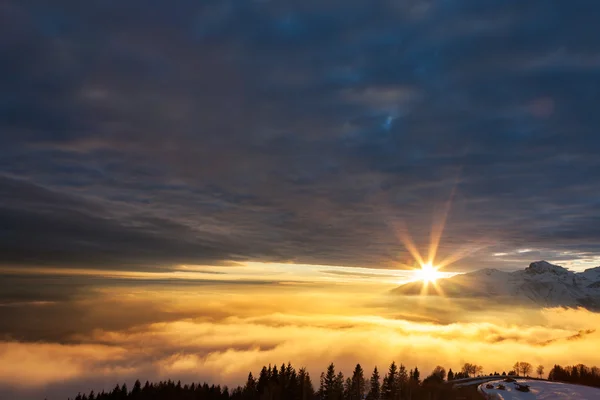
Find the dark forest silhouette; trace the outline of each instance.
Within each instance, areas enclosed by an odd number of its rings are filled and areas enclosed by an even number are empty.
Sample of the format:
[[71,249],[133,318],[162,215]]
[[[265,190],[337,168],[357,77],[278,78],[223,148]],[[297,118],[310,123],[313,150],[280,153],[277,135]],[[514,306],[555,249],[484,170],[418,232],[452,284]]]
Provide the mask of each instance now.
[[588,367],[582,364],[578,364],[578,365],[563,367],[556,365],[550,370],[548,379],[551,380],[563,382],[580,384],[588,386],[600,387],[600,368],[594,366],[592,367]]
[[[376,366],[369,377],[358,363],[350,376],[345,377],[342,372],[336,372],[335,365],[331,363],[315,385],[308,371],[304,368],[297,370],[289,363],[279,366],[264,366],[256,379],[250,372],[246,384],[232,389],[225,386],[193,383],[189,385],[169,380],[155,383],[136,381],[131,391],[124,385],[118,385],[110,392],[79,394],[72,400],[362,400],[403,400],[480,399],[473,387],[453,389],[452,381],[480,376],[483,368],[475,364],[465,363],[460,371],[456,373],[439,365],[426,377],[421,380],[421,373],[417,367],[409,370],[402,364],[398,365],[393,361],[382,378]],[[548,379],[552,380],[600,387],[600,368],[580,365],[565,367],[555,365],[549,373]],[[525,377],[533,370],[531,364],[517,361],[508,375],[520,373]],[[506,372],[495,372],[487,376],[506,376]],[[543,375],[543,366],[539,366],[537,370],[539,376]]]

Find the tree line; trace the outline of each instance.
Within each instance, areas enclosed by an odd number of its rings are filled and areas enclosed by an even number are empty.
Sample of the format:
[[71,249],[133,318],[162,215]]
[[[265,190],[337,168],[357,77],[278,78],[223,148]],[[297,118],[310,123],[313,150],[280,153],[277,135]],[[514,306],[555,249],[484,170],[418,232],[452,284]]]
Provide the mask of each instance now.
[[[469,363],[465,363],[460,371],[454,374],[451,369],[448,373],[448,380],[452,380],[463,379],[472,377],[483,376],[483,367],[479,365]],[[533,366],[527,362],[517,361],[509,372],[503,371],[502,373],[496,372],[490,373],[489,376],[513,376],[530,377],[533,371]],[[539,365],[535,370],[538,378],[543,378],[545,369],[543,365]]]
[[556,365],[550,370],[548,378],[550,380],[585,385],[589,386],[600,387],[600,368],[595,366],[589,367],[582,364],[563,367],[559,365]]
[[[305,368],[296,369],[290,364],[263,366],[256,379],[251,371],[244,385],[231,389],[226,386],[193,383],[189,385],[169,380],[156,383],[146,382],[143,386],[138,379],[130,391],[126,385],[116,385],[114,389],[108,392],[78,394],[73,400],[270,400],[420,400],[453,399],[459,396],[470,400],[471,393],[452,390],[451,380],[482,376],[483,366],[466,362],[458,372],[439,366],[435,367],[430,374],[422,378],[421,371],[416,367],[408,369],[405,365],[392,362],[383,376],[376,366],[368,378],[360,364],[356,365],[350,376],[346,376],[331,363],[319,377],[318,382],[314,383],[309,373]],[[528,376],[532,369],[531,364],[517,361],[508,375],[516,375]],[[554,375],[562,377],[559,366],[554,366]],[[598,377],[597,369],[585,369],[589,371]],[[507,372],[495,372],[489,375],[507,375]],[[538,375],[543,375],[543,366],[537,368]],[[473,399],[478,398],[473,390]],[[569,377],[574,376],[569,371]],[[588,377],[587,371],[583,376]]]

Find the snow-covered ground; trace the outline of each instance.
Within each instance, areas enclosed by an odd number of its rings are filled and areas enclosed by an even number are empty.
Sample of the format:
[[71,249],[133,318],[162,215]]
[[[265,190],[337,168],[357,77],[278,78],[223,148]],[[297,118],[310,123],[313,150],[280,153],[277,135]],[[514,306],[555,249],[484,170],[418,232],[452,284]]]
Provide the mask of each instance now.
[[[567,399],[578,400],[600,400],[600,389],[584,386],[545,381],[520,379],[517,382],[526,384],[530,386],[530,392],[523,392],[515,390],[515,383],[506,383],[501,380],[491,381],[488,383],[494,385],[494,389],[486,389],[487,382],[482,384],[478,387],[478,391],[483,394],[486,399],[495,400],[563,400]],[[505,385],[506,390],[497,390],[496,388],[500,384]]]
[[499,379],[504,379],[510,377],[515,379],[520,378],[517,376],[510,375],[508,376],[502,376],[501,378],[498,376],[484,376],[477,378],[465,378],[457,380],[452,380],[451,383],[453,383],[453,387],[456,388],[467,386],[471,386],[476,385],[482,383],[486,383],[491,381],[495,381]]

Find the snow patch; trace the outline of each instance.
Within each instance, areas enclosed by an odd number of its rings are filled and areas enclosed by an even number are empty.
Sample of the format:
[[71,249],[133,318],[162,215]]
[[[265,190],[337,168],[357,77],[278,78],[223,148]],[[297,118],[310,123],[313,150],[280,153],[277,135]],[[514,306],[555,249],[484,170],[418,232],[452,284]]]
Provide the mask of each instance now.
[[[514,383],[508,383],[501,380],[492,381],[482,384],[478,387],[478,391],[487,399],[494,400],[564,400],[568,399],[587,400],[596,400],[600,399],[600,389],[591,387],[555,382],[524,379],[520,379]],[[529,385],[530,392],[521,392],[516,389],[516,383]],[[496,388],[501,384],[505,386],[505,390],[500,390]],[[493,385],[494,389],[487,389],[486,384]]]

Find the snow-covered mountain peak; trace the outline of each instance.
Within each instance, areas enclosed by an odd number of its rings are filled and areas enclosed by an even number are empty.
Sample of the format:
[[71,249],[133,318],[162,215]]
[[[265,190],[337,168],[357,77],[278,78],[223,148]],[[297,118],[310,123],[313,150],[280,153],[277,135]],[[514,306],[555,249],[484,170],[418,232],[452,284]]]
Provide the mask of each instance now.
[[[530,264],[527,268],[513,272],[509,272],[488,268],[454,276],[446,279],[438,279],[437,284],[445,295],[449,297],[470,298],[484,298],[506,304],[513,303],[527,305],[535,305],[545,307],[584,307],[591,310],[600,311],[600,268],[577,273],[545,261],[538,261]],[[422,284],[418,282],[412,282],[394,289],[393,293],[403,295],[422,295]]]
[[547,273],[559,275],[565,275],[571,273],[566,268],[556,265],[550,263],[546,261],[538,261],[532,263],[525,269],[525,273],[530,275],[545,274]]
[[586,280],[590,282],[594,286],[589,286],[592,287],[599,288],[600,286],[600,267],[596,267],[594,268],[590,268],[579,274],[580,275]]
[[596,267],[594,268],[589,268],[585,270],[584,270],[583,274],[587,276],[596,276],[600,277],[600,267]]

